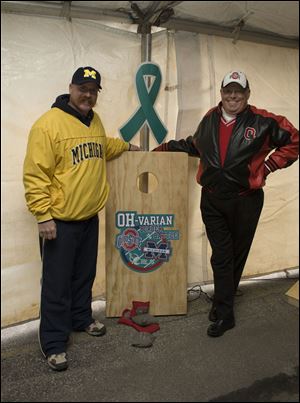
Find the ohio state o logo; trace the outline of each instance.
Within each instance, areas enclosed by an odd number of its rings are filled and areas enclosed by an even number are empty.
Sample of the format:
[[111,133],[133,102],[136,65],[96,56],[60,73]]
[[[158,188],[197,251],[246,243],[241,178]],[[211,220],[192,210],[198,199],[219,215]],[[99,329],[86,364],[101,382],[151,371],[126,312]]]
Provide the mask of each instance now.
[[244,134],[244,138],[249,141],[255,140],[254,139],[256,136],[256,131],[255,129],[251,127],[247,127],[245,130]]
[[238,72],[233,72],[230,77],[231,78],[236,79],[240,79],[240,76]]

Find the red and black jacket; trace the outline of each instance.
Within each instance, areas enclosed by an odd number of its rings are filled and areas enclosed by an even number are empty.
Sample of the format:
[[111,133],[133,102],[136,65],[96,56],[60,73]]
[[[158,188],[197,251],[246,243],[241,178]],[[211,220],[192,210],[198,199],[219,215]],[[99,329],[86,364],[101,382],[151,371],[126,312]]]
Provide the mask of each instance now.
[[[200,123],[194,135],[178,141],[172,140],[157,147],[154,151],[173,151],[186,152],[191,156],[196,156],[200,158],[200,162],[197,177],[197,183],[217,193],[240,193],[252,189],[259,189],[265,185],[265,163],[271,172],[288,167],[298,159],[299,149],[299,132],[286,118],[257,108],[251,105],[247,105],[246,109],[237,116],[229,143],[225,160],[223,166],[220,161],[219,142],[219,127],[222,114],[221,103],[216,107],[212,108],[204,117]],[[276,150],[265,160],[271,150]]]

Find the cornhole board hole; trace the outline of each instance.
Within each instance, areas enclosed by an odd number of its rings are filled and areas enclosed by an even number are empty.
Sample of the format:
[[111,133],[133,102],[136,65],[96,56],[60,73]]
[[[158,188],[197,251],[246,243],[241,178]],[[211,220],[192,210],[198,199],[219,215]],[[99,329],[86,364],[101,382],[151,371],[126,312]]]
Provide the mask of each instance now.
[[125,152],[120,157],[108,162],[107,167],[107,175],[110,186],[110,193],[106,208],[106,245],[105,249],[106,259],[106,317],[120,317],[124,309],[132,307],[132,301],[150,301],[150,314],[155,315],[166,315],[187,314],[187,247],[188,169],[188,156],[183,153],[159,152]]

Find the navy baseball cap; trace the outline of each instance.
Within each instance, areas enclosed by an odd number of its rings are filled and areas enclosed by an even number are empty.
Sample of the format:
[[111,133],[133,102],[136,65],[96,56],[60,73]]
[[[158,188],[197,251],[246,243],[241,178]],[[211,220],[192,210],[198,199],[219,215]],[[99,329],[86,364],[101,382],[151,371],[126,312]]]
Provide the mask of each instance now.
[[96,83],[99,88],[102,89],[101,84],[101,76],[99,72],[91,66],[86,66],[88,67],[81,67],[77,69],[73,75],[71,83],[73,84],[80,85],[85,83],[92,82]]

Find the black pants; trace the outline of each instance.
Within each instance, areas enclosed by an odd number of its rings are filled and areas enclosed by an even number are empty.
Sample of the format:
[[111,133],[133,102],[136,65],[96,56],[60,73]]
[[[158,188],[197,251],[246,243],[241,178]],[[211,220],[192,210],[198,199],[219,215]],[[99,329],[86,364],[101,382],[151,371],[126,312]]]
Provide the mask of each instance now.
[[202,189],[201,204],[201,208],[202,218],[205,225],[207,234],[212,250],[211,263],[213,271],[214,283],[214,302],[217,312],[218,318],[225,318],[233,315],[234,294],[239,284],[242,274],[250,249],[262,209],[264,198],[264,194],[262,188],[256,191],[247,195],[233,197],[228,199],[220,199],[213,193]]
[[91,305],[92,299],[92,286],[95,278],[98,246],[98,229],[99,225],[98,216],[94,216],[90,219],[82,221],[70,222],[55,220],[57,228],[57,238],[53,240],[46,240],[43,249],[43,268],[40,313],[40,323],[39,336],[42,353],[46,356],[65,352],[71,330],[83,330],[93,322]]

